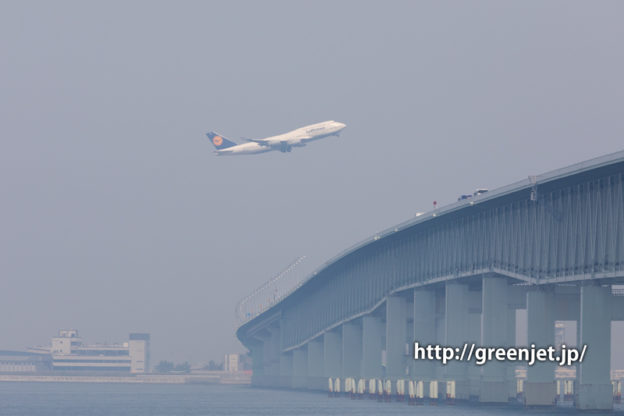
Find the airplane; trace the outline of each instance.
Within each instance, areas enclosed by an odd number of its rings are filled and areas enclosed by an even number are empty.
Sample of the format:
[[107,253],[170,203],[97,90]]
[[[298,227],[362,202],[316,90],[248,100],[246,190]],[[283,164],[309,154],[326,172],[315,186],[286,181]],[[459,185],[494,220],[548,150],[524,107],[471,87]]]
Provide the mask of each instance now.
[[343,123],[332,120],[305,126],[288,132],[283,134],[260,139],[247,139],[248,143],[238,144],[215,132],[209,132],[206,134],[216,149],[215,153],[220,156],[225,155],[254,154],[277,150],[284,152],[291,152],[293,147],[303,147],[309,142],[331,136],[339,136],[340,132],[347,126]]

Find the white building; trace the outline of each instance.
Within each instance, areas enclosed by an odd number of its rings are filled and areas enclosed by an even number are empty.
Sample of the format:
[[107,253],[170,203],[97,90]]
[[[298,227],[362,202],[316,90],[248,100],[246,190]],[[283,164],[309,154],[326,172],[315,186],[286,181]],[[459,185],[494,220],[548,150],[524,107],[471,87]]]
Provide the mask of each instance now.
[[223,370],[227,372],[238,372],[239,370],[239,354],[226,354],[224,358],[224,366]]
[[130,373],[144,373],[149,371],[149,367],[150,355],[149,351],[150,341],[150,335],[145,333],[131,333],[129,339]]
[[59,330],[59,336],[52,338],[50,348],[52,371],[91,372],[115,372],[144,373],[149,370],[149,334],[136,333],[130,334],[130,340],[121,344],[83,344],[77,330]]

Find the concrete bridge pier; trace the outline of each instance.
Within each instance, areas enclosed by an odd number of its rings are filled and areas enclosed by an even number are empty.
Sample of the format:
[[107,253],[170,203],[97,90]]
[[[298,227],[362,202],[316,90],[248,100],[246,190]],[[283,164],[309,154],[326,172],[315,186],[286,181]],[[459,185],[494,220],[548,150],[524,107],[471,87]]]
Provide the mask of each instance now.
[[[508,305],[507,316],[507,340],[506,347],[517,346],[516,339],[516,308],[512,305]],[[515,369],[516,371],[516,363],[512,362],[506,362],[505,365],[506,371],[507,389],[508,401],[516,399],[517,393],[517,387]]]
[[413,319],[414,315],[413,290],[405,292],[406,298],[406,307],[405,311],[407,319],[406,320],[406,346],[405,367],[407,372],[406,379],[414,379],[413,366],[413,357],[414,327]]
[[[527,292],[527,312],[528,332],[527,339],[529,348],[533,344],[538,348],[543,348],[554,344],[554,324],[555,320],[554,311],[555,300],[552,288],[536,287]],[[527,377],[524,386],[525,405],[530,406],[537,405],[542,406],[553,405],[556,397],[556,387],[554,379],[555,363],[539,362],[527,367]]]
[[384,328],[383,323],[380,318],[372,314],[362,317],[362,349],[361,372],[361,376],[367,379],[374,378],[381,378],[383,375],[381,358],[382,354],[383,346]]
[[252,384],[260,386],[264,386],[264,382],[263,347],[263,342],[257,340],[249,345],[252,359]]
[[362,351],[362,328],[360,319],[356,319],[343,324],[342,327],[342,378],[353,377],[357,379],[360,378],[361,371]]
[[[469,335],[468,331],[469,327],[469,307],[470,299],[468,293],[468,287],[466,284],[454,281],[445,283],[445,340],[444,345],[460,348],[468,341]],[[453,360],[448,363],[445,368],[445,380],[455,382],[455,398],[461,400],[467,400],[470,396],[470,386],[468,376],[468,368],[466,362]]]
[[[482,319],[481,346],[507,346],[511,344],[508,335],[509,316],[508,283],[507,278],[491,274],[482,277]],[[508,385],[507,364],[493,359],[482,366],[482,379],[479,400],[484,403],[508,403]]]
[[327,390],[327,380],[324,375],[324,342],[322,337],[318,337],[307,344],[307,362],[308,366],[307,375],[307,388],[313,390]]
[[271,325],[256,336],[254,344],[251,350],[253,362],[253,381],[258,383],[258,385],[268,387],[277,385],[280,374],[279,355],[280,357],[279,344],[280,336],[279,327]]
[[[334,378],[341,377],[342,367],[342,329],[339,327],[326,332],[323,337],[324,375],[325,380],[330,377]],[[341,388],[345,387],[343,379],[341,383]]]
[[407,328],[407,304],[406,299],[402,296],[397,295],[393,296],[389,296],[386,301],[386,377],[393,380],[402,379],[406,377],[406,350]]
[[[414,335],[413,340],[423,346],[436,344],[437,340],[436,335],[436,292],[431,288],[419,288],[414,290],[413,294],[414,298],[413,307],[413,331]],[[433,361],[425,359],[414,360],[414,346],[412,345],[410,349],[412,356],[410,360],[412,364],[411,378],[415,380],[423,381],[424,393],[425,397],[429,397],[429,382],[436,379],[436,367]]]
[[579,375],[577,380],[578,392],[576,406],[580,409],[608,410],[613,408],[613,396],[610,375],[611,317],[611,288],[588,284],[581,287],[580,298],[579,347],[588,346],[583,361],[579,366]]
[[307,345],[300,347],[293,350],[293,356],[292,387],[298,389],[303,389],[307,387],[308,365],[308,358]]
[[[526,297],[527,290],[526,286],[516,286],[512,285],[508,287],[508,317],[507,331],[508,346],[518,346],[517,333],[517,314],[518,310],[526,310]],[[516,368],[520,365],[516,362],[507,362],[508,397],[510,401],[516,401],[518,391],[517,390],[518,385],[516,377]]]
[[280,330],[278,326],[271,326],[268,331],[269,333],[265,339],[263,351],[264,355],[264,372],[265,382],[270,386],[275,386],[279,384],[280,372]]
[[[481,281],[477,284],[470,285],[467,293],[469,302],[468,307],[467,323],[468,331],[467,330],[468,337],[466,341],[479,346],[481,339],[481,324],[482,298]],[[469,399],[474,400],[478,400],[481,389],[481,367],[476,366],[474,358],[467,364],[468,368],[467,371],[469,383]]]
[[[435,344],[440,345],[445,345],[445,339],[446,318],[445,309],[445,286],[437,287],[435,291],[435,311],[434,315],[435,325]],[[446,395],[445,370],[445,366],[439,361],[434,361],[435,380],[438,380],[437,389],[439,399],[443,399]]]
[[[282,388],[291,388],[293,385],[292,381],[293,369],[293,351],[288,351],[280,354],[280,374],[278,386]],[[254,376],[255,374],[255,368],[254,370]]]

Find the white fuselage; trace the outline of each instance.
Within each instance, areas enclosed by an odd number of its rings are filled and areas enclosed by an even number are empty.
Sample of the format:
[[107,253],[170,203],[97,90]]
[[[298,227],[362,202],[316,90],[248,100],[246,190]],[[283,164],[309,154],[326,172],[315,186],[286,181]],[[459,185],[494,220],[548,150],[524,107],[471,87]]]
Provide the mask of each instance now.
[[286,133],[261,139],[253,139],[249,142],[224,149],[215,152],[219,155],[254,154],[277,150],[284,152],[290,152],[293,147],[300,147],[305,146],[308,142],[335,135],[336,136],[347,126],[343,123],[337,122],[331,120],[302,127]]

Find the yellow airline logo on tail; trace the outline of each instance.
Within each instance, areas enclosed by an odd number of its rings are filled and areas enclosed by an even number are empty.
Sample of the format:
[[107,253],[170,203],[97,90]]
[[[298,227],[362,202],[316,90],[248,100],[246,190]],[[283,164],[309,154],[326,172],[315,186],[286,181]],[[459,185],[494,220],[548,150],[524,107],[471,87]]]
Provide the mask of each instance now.
[[214,145],[218,147],[218,146],[222,145],[223,141],[222,137],[218,136],[214,136],[214,138],[212,140]]

